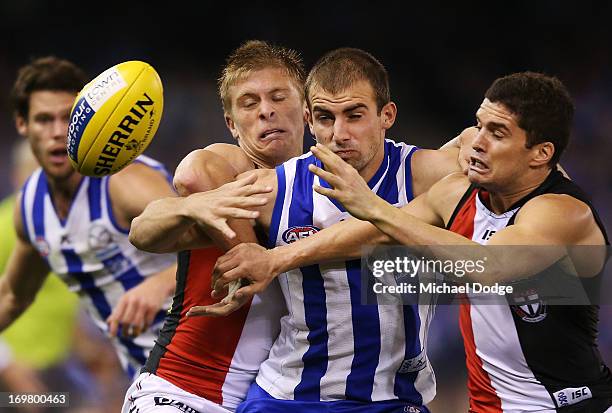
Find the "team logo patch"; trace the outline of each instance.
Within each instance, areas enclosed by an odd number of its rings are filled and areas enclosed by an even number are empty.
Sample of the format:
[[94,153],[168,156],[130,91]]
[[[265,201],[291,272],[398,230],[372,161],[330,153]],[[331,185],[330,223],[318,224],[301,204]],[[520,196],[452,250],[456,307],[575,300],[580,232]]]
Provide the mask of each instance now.
[[300,239],[305,238],[316,233],[320,231],[320,229],[314,226],[310,225],[306,225],[304,226],[296,226],[288,228],[282,235],[282,239],[285,243],[289,244],[294,242]]
[[178,410],[185,413],[200,413],[199,411],[189,406],[184,403],[164,397],[154,397],[155,405],[158,406],[170,406],[174,407]]
[[547,307],[544,301],[539,296],[536,290],[531,289],[522,292],[514,293],[511,299],[515,304],[510,306],[516,315],[526,322],[533,323],[540,322],[546,318],[547,314]]
[[40,236],[37,236],[34,242],[34,245],[37,250],[42,257],[46,257],[48,256],[50,252],[50,248],[49,244],[44,237]]
[[89,247],[93,250],[100,250],[105,248],[110,245],[113,241],[112,235],[108,229],[103,225],[99,224],[94,224],[89,228],[88,237],[88,243]]

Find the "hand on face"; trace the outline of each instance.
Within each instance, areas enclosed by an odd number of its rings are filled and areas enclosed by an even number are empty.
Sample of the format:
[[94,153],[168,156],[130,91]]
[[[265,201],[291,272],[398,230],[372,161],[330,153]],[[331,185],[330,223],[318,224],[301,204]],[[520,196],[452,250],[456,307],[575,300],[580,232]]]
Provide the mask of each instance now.
[[367,184],[356,169],[344,161],[329,149],[320,143],[310,149],[316,157],[322,161],[325,166],[326,170],[321,169],[313,164],[309,165],[309,170],[320,178],[330,184],[334,188],[326,188],[319,186],[314,186],[314,190],[319,194],[333,198],[337,200],[355,217],[363,220],[367,220],[371,218],[372,207],[381,200],[379,197],[371,191]]

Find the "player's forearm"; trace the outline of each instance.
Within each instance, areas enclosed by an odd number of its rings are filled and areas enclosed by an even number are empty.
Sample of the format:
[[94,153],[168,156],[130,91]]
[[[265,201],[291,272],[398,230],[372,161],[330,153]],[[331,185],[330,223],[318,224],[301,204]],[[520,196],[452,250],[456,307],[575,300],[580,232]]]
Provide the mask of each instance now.
[[4,275],[0,280],[0,331],[2,331],[12,324],[29,306],[35,297],[18,297],[12,290]]
[[278,273],[282,273],[291,269],[319,263],[334,261],[342,261],[361,258],[363,246],[390,243],[392,239],[382,232],[369,222],[353,219],[336,224],[317,233],[286,246],[278,247],[271,250],[274,261],[277,265]]
[[149,204],[142,213],[132,221],[129,236],[130,242],[139,249],[150,252],[160,253],[172,251],[172,247],[178,243],[181,238],[195,224],[190,218],[187,208],[185,208],[186,198],[180,198],[172,197],[157,200]]
[[166,296],[170,296],[174,293],[176,285],[176,272],[177,266],[173,265],[150,277],[147,277],[143,283],[143,284],[148,282],[154,284],[156,289],[162,291]]
[[509,248],[505,245],[482,245],[453,232],[425,223],[402,210],[382,202],[372,208],[372,215],[371,222],[379,229],[400,244],[409,246],[411,250],[424,256],[457,263],[464,262],[483,262],[484,271],[481,266],[475,266],[470,270],[466,269],[459,278],[450,273],[453,282],[479,282],[485,284],[493,284],[531,277],[547,268],[562,257],[564,249],[550,246],[543,248],[525,245],[515,245]]

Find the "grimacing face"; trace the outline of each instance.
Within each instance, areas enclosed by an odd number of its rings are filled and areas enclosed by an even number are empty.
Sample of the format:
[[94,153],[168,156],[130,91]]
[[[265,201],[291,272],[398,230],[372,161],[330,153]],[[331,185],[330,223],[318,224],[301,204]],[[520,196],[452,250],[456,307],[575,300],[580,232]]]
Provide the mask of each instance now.
[[514,187],[521,177],[527,176],[532,167],[543,164],[540,158],[542,154],[541,148],[544,144],[535,145],[530,148],[526,148],[527,134],[518,124],[517,115],[513,113],[503,104],[496,102],[492,102],[485,98],[476,114],[478,132],[472,144],[468,173],[468,177],[471,182],[482,186],[491,191],[506,191]]
[[45,90],[33,92],[30,97],[29,106],[29,112],[26,118],[18,116],[16,120],[16,126],[20,135],[27,138],[38,162],[42,167],[49,178],[59,180],[67,179],[75,173],[67,154],[67,134],[70,112],[77,94],[64,91],[50,91]]
[[227,125],[233,136],[237,139],[240,146],[250,157],[258,163],[271,167],[275,166],[291,158],[302,154],[305,119],[305,112],[303,98],[303,93],[298,87],[294,79],[281,68],[270,67],[250,72],[229,88],[231,107],[225,115]]
[[388,103],[378,112],[373,88],[367,80],[357,82],[347,89],[336,94],[332,94],[315,85],[309,95],[311,112],[308,119],[311,132],[315,136],[317,141],[330,149],[357,170],[367,180],[372,177],[380,165],[384,156],[384,141],[386,130],[393,125],[396,114],[396,108],[393,102]]

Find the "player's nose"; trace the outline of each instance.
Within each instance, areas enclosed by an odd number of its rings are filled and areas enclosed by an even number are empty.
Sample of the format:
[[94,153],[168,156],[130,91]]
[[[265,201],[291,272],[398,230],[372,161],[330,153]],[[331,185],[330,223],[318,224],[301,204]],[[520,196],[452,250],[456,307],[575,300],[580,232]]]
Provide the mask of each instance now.
[[350,139],[350,133],[348,129],[347,123],[340,119],[335,119],[333,127],[333,140],[338,142],[345,141]]
[[266,119],[270,119],[274,117],[276,112],[274,107],[273,102],[267,99],[263,99],[260,104],[259,107],[259,115],[260,119],[264,120]]
[[54,139],[59,140],[64,140],[67,138],[68,126],[68,121],[64,119],[59,118],[55,118],[52,124],[52,134]]

